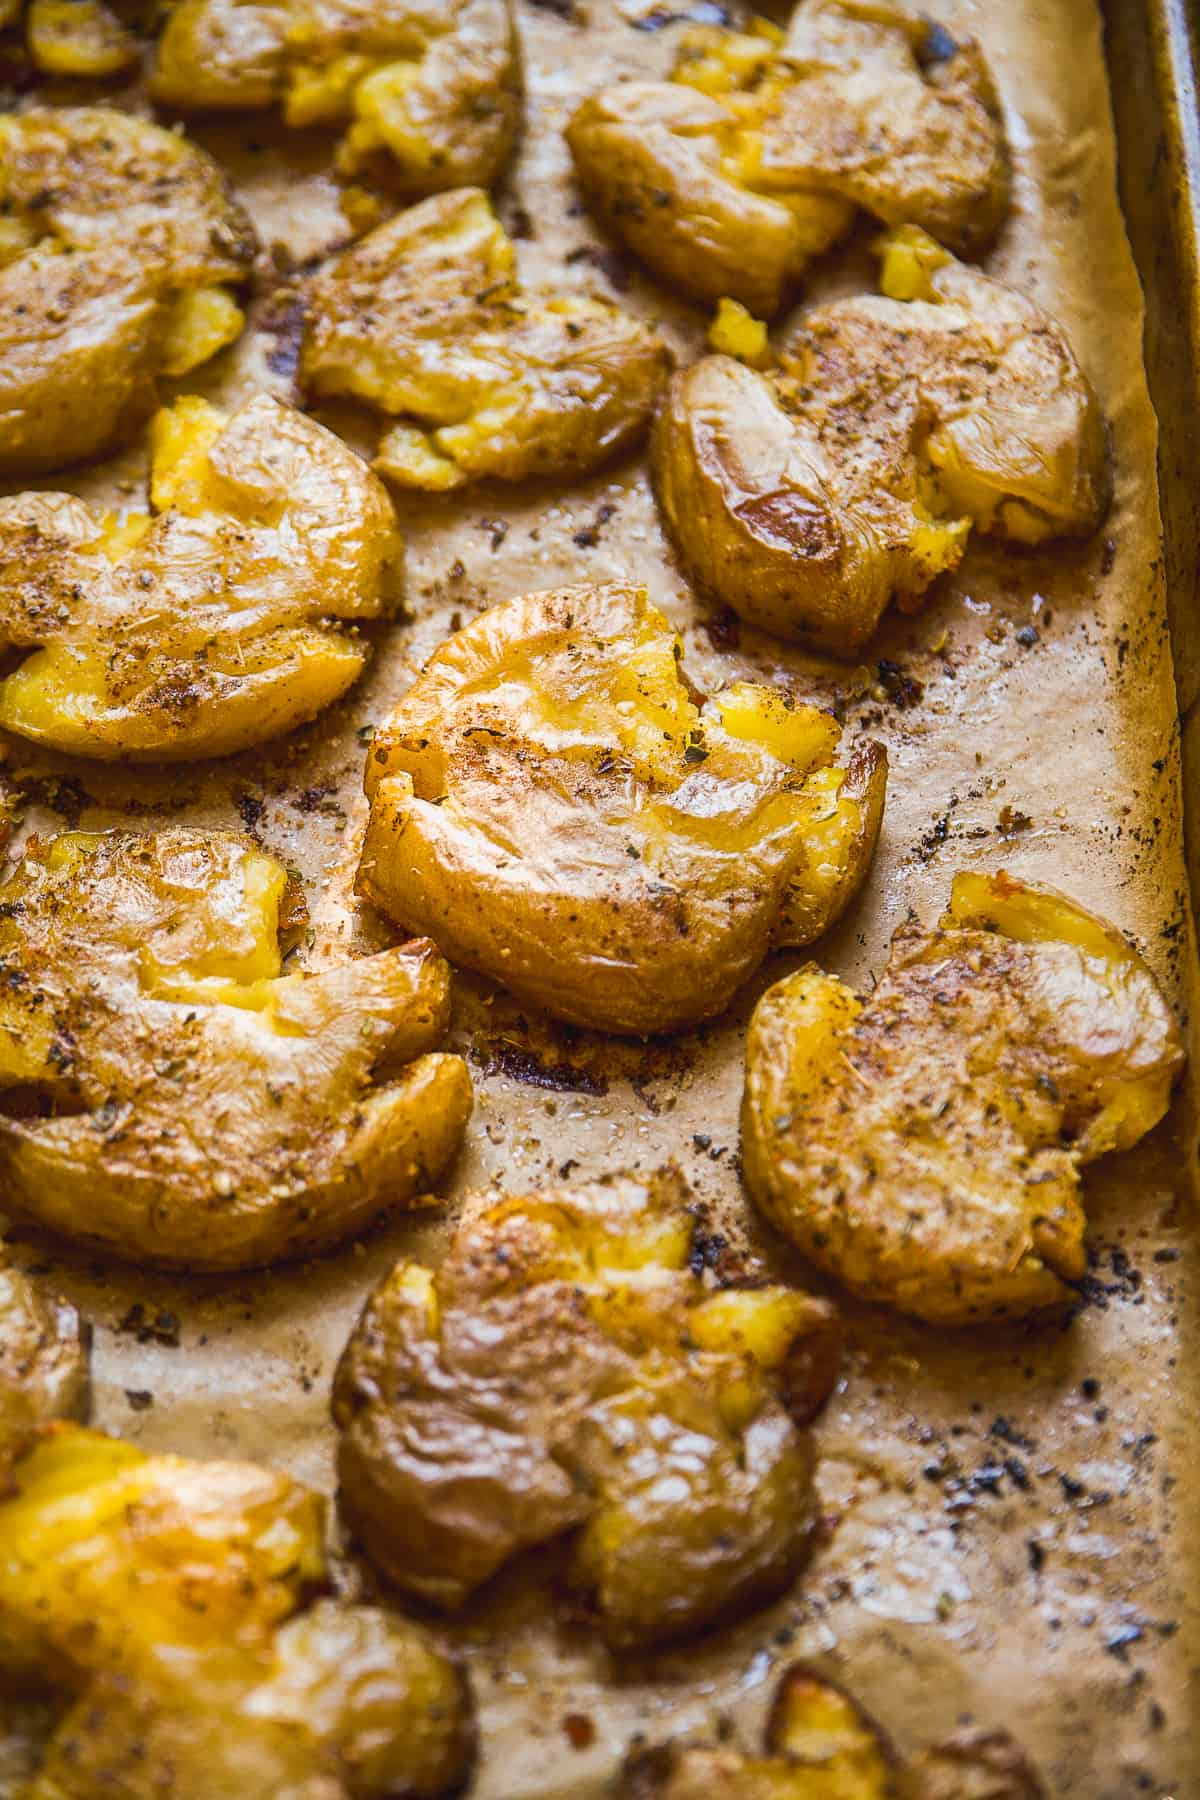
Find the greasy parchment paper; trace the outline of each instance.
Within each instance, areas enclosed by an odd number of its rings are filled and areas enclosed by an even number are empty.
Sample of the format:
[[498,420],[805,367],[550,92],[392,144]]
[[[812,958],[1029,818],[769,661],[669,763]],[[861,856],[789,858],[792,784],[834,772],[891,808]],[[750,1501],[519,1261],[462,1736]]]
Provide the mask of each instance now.
[[[343,705],[282,746],[176,772],[106,770],[8,745],[8,767],[29,794],[28,828],[185,821],[243,826],[304,873],[313,919],[310,964],[382,940],[382,927],[349,899],[361,823],[362,740],[443,635],[486,605],[522,591],[590,577],[640,577],[684,633],[688,670],[702,686],[748,672],[843,706],[848,726],[886,741],[893,769],[882,846],[862,900],[818,955],[842,975],[866,981],[909,908],[933,918],[958,867],[1001,868],[1061,886],[1135,935],[1181,1008],[1190,1000],[1196,961],[1181,846],[1176,714],[1154,479],[1156,433],[1141,362],[1141,299],[1115,196],[1113,136],[1094,0],[943,0],[938,14],[982,36],[1000,86],[1017,167],[1014,213],[988,263],[1063,319],[1111,420],[1117,475],[1114,513],[1093,544],[1030,554],[975,549],[920,617],[888,624],[867,667],[839,670],[736,627],[691,597],[663,541],[640,458],[570,491],[486,489],[401,509],[408,535],[409,621],[378,632],[372,669]],[[1073,1322],[998,1333],[942,1334],[852,1306],[844,1378],[818,1429],[826,1530],[795,1592],[729,1630],[640,1664],[618,1667],[555,1595],[552,1556],[514,1573],[446,1634],[471,1657],[483,1728],[477,1800],[599,1796],[632,1737],[711,1728],[723,1716],[753,1735],[779,1666],[797,1654],[823,1656],[893,1731],[903,1751],[970,1716],[1013,1727],[1063,1800],[1200,1795],[1189,1671],[1200,1659],[1200,1619],[1188,1590],[1196,1556],[1192,1147],[1185,1100],[1150,1142],[1088,1176],[1095,1268]],[[436,1257],[455,1199],[444,1212],[400,1221],[325,1261],[250,1277],[186,1281],[72,1258],[61,1245],[13,1233],[14,1256],[61,1286],[95,1324],[95,1422],[150,1447],[267,1459],[330,1489],[329,1377],[365,1291],[401,1251]],[[472,980],[460,982],[457,1033],[476,1061],[477,1109],[453,1188],[544,1183],[569,1158],[586,1174],[678,1156],[725,1228],[751,1236],[771,1267],[800,1273],[752,1215],[735,1174],[744,1021],[755,994],[792,964],[778,958],[726,1020],[673,1044],[619,1046],[555,1032]],[[666,69],[678,31],[669,0],[638,30],[652,0],[522,0],[528,122],[517,169],[498,199],[527,277],[618,297],[661,320],[683,354],[697,348],[703,323],[604,246],[574,195],[560,129],[577,97],[615,76]],[[344,236],[322,141],[285,135],[258,117],[196,132],[228,163],[281,273],[257,302],[252,333],[198,385],[216,397],[292,389],[295,309],[286,270]],[[138,449],[111,466],[45,484],[136,505],[145,460]],[[866,233],[811,286],[814,295],[871,282]],[[355,442],[363,421],[328,414]]]

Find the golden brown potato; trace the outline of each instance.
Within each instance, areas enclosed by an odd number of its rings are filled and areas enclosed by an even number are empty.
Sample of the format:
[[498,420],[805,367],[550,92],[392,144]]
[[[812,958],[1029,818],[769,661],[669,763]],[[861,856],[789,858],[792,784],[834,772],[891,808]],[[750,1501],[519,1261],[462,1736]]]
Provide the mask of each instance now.
[[462,1676],[416,1627],[378,1609],[324,1601],[301,1611],[325,1573],[323,1500],[285,1477],[250,1464],[152,1456],[99,1432],[52,1426],[15,1469],[16,1494],[0,1503],[0,1675],[48,1693],[66,1709],[21,1800],[386,1800],[430,1800],[458,1784],[470,1764],[473,1742],[469,1693]]
[[774,690],[740,681],[701,703],[681,672],[679,639],[639,586],[593,583],[520,598],[489,610],[441,646],[373,742],[365,776],[371,807],[359,875],[360,892],[404,928],[428,932],[452,958],[502,981],[518,995],[574,1023],[635,1035],[674,1030],[719,1013],[772,947],[808,943],[839,917],[865,879],[879,831],[886,784],[886,754],[876,744],[859,745],[844,767],[833,760],[842,730],[832,716]]
[[379,227],[331,263],[314,281],[301,359],[301,375],[311,397],[355,397],[396,420],[380,442],[376,467],[401,486],[440,491],[484,476],[507,480],[583,474],[634,443],[645,433],[668,366],[668,350],[655,332],[605,301],[525,290],[517,279],[514,250],[482,190],[469,188],[427,200]]
[[897,932],[888,969],[866,999],[811,965],[769,988],[754,1012],[748,1038],[742,1125],[745,1178],[757,1203],[807,1255],[863,1298],[888,1303],[933,1323],[958,1324],[1036,1311],[1065,1302],[1086,1270],[1079,1169],[1089,1161],[1134,1144],[1162,1117],[1183,1058],[1179,1028],[1148,967],[1117,931],[1061,896],[1008,878],[962,873],[955,878],[948,911],[932,933],[910,923]]
[[335,166],[342,175],[360,175],[414,198],[468,184],[493,185],[510,158],[520,121],[521,77],[517,38],[508,0],[346,0],[278,0],[248,5],[236,0],[174,0],[159,45],[150,89],[159,101],[188,113],[280,107],[289,126],[343,129]]
[[[32,64],[46,76],[102,80],[128,71],[139,61],[139,41],[104,0],[29,0],[24,19],[27,48]],[[0,28],[17,23],[22,12],[22,0],[9,0],[0,7]]]
[[846,234],[859,207],[892,225],[915,223],[968,255],[987,247],[1006,213],[1009,196],[1009,156],[990,75],[975,43],[956,40],[921,12],[883,0],[801,0],[786,34],[760,18],[748,33],[706,27],[685,34],[671,82],[626,82],[591,97],[574,113],[566,134],[582,185],[606,221],[657,274],[699,300],[733,297],[767,317],[780,310],[811,259]]
[[70,494],[33,492],[0,501],[0,645],[33,651],[0,685],[0,726],[78,755],[126,761],[191,759],[237,751],[303,724],[347,690],[365,665],[367,648],[331,621],[377,617],[389,609],[401,590],[402,542],[386,490],[336,435],[265,394],[226,415],[192,396],[157,414],[152,431],[151,514],[99,515]]
[[257,246],[252,229],[214,160],[170,131],[107,108],[66,108],[0,116],[0,477],[47,471],[99,455],[131,436],[154,405],[156,378],[186,374],[239,335],[244,319],[228,289],[244,281]]
[[438,1607],[456,1607],[517,1553],[572,1534],[568,1582],[592,1600],[607,1642],[623,1651],[684,1635],[780,1590],[798,1572],[813,1521],[812,1450],[802,1425],[825,1399],[837,1372],[836,1318],[828,1304],[783,1286],[712,1286],[688,1263],[697,1222],[690,1189],[671,1164],[647,1179],[630,1175],[523,1196],[476,1196],[438,1273],[400,1262],[371,1297],[342,1357],[334,1384],[341,1502],[346,1519],[385,1576]]
[[80,1416],[86,1407],[88,1388],[88,1341],[78,1313],[66,1300],[44,1293],[17,1269],[0,1262],[0,1495],[7,1489],[9,1464],[27,1447],[41,1421]]
[[904,611],[916,610],[932,580],[960,562],[972,527],[1016,543],[1090,534],[1101,521],[1111,497],[1106,434],[1100,408],[1061,328],[1027,298],[957,262],[920,232],[902,229],[883,241],[882,295],[847,298],[814,312],[781,351],[778,368],[764,374],[726,355],[709,356],[674,377],[654,432],[653,467],[663,518],[682,558],[703,586],[756,625],[846,658],[861,651],[893,596]]
[[763,1753],[756,1755],[736,1748],[672,1743],[631,1754],[624,1767],[615,1800],[753,1800],[1045,1800],[1045,1788],[1017,1745],[1004,1733],[963,1732],[904,1766],[876,1723],[843,1688],[805,1664],[795,1664],[782,1675],[766,1726]]
[[448,969],[429,944],[415,943],[311,974],[282,974],[278,933],[295,919],[295,899],[284,867],[236,834],[177,831],[73,833],[33,846],[0,891],[0,952],[9,975],[0,998],[0,1172],[7,1211],[119,1256],[154,1264],[216,1270],[254,1266],[323,1249],[352,1235],[388,1207],[421,1202],[457,1149],[471,1106],[471,1083],[462,1059],[434,1053],[449,1011]]

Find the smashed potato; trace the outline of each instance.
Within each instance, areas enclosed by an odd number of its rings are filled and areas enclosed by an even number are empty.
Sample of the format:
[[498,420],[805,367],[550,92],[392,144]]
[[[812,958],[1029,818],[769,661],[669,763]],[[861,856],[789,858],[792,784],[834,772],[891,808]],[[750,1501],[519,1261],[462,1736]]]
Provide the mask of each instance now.
[[888,1303],[933,1323],[954,1324],[1029,1313],[1063,1303],[1086,1271],[1080,1168],[1098,1157],[1133,1145],[1162,1118],[1183,1058],[1180,1030],[1148,967],[1116,930],[1055,893],[998,875],[958,874],[946,913],[931,933],[912,922],[896,933],[888,969],[866,999],[812,965],[778,982],[759,1001],[749,1029],[742,1120],[744,1176],[758,1205],[810,1258],[863,1298]]
[[830,714],[743,681],[699,702],[681,672],[679,639],[639,586],[591,583],[528,596],[492,608],[441,645],[389,720],[377,729],[365,772],[371,807],[358,878],[361,893],[402,927],[429,933],[451,958],[504,982],[515,994],[573,1023],[634,1035],[673,1030],[718,1014],[773,946],[807,944],[838,918],[863,882],[877,841],[886,785],[886,755],[876,744],[859,745],[844,767],[833,761],[842,730]]
[[[40,72],[51,77],[105,79],[129,71],[139,60],[138,40],[104,0],[30,0],[25,10],[26,43],[31,61]],[[0,27],[16,21],[22,8],[19,0],[7,10],[0,6]]]
[[794,1664],[782,1675],[765,1728],[763,1752],[756,1755],[731,1746],[673,1743],[634,1752],[625,1763],[615,1800],[743,1800],[1047,1800],[1041,1781],[1018,1746],[1004,1732],[963,1731],[904,1765],[878,1725],[844,1689],[806,1664]]
[[519,125],[522,80],[515,28],[508,0],[380,0],[366,8],[357,0],[275,0],[269,5],[245,5],[236,0],[175,0],[160,41],[150,87],[157,100],[189,113],[281,107],[288,126],[327,126],[343,131],[335,163],[340,174],[367,178],[411,198],[470,184],[491,186],[509,161]]
[[100,455],[129,438],[153,408],[157,377],[184,375],[239,335],[244,319],[228,290],[245,281],[256,247],[255,234],[212,158],[177,135],[133,116],[102,108],[67,108],[0,115],[0,477],[48,471]]
[[65,1300],[44,1294],[19,1270],[0,1262],[0,1495],[7,1487],[9,1465],[27,1446],[41,1421],[79,1416],[85,1408],[88,1384],[88,1354],[86,1334],[76,1309]]
[[6,1211],[126,1259],[198,1269],[234,1269],[310,1253],[344,1240],[388,1207],[418,1202],[456,1152],[472,1104],[470,1078],[461,1058],[433,1053],[449,1014],[448,970],[429,944],[414,943],[311,974],[282,974],[279,933],[298,921],[297,900],[284,867],[239,835],[181,829],[154,833],[70,833],[33,846],[0,891],[0,952],[8,975],[0,999],[0,1170]]
[[1028,299],[952,259],[922,233],[904,229],[884,241],[882,296],[854,296],[811,313],[767,374],[724,355],[706,357],[674,377],[655,428],[652,462],[662,515],[681,556],[701,584],[755,625],[847,658],[862,650],[893,596],[904,611],[916,610],[932,580],[959,564],[972,528],[1018,543],[1089,534],[1099,525],[1111,497],[1106,434],[1100,407],[1060,327]]
[[94,1800],[100,1793],[140,1800],[371,1800],[429,1800],[457,1786],[470,1764],[473,1744],[469,1693],[461,1674],[416,1627],[376,1608],[323,1601],[302,1611],[325,1572],[323,1500],[288,1478],[250,1464],[154,1456],[96,1432],[61,1425],[50,1429],[15,1469],[16,1493],[0,1503],[0,1672],[67,1705],[21,1800]]
[[688,1184],[673,1164],[646,1178],[630,1175],[523,1196],[477,1197],[437,1274],[402,1261],[372,1295],[343,1355],[333,1386],[341,1502],[347,1521],[384,1574],[403,1589],[441,1607],[457,1607],[517,1553],[571,1534],[568,1584],[592,1600],[607,1642],[625,1651],[688,1633],[777,1592],[797,1573],[813,1523],[812,1449],[802,1426],[826,1398],[837,1371],[836,1317],[827,1303],[783,1286],[712,1286],[690,1260],[697,1220]]
[[991,78],[979,48],[910,8],[883,0],[801,0],[786,35],[761,18],[747,34],[712,26],[685,33],[671,81],[622,83],[584,101],[568,125],[567,138],[582,185],[606,221],[656,273],[694,298],[714,302],[728,295],[768,318],[780,309],[812,260],[846,234],[859,207],[891,225],[915,223],[964,254],[986,249],[1008,209],[1009,155]]
[[301,358],[301,376],[311,396],[356,398],[396,420],[379,445],[375,467],[401,486],[440,492],[482,477],[510,480],[583,474],[636,442],[646,430],[666,372],[669,353],[655,332],[605,301],[527,291],[517,279],[514,249],[482,191],[473,187],[425,201],[372,231],[329,265],[314,281]]
[[235,752],[303,724],[346,691],[365,666],[366,647],[329,621],[375,617],[387,611],[400,594],[402,543],[387,492],[356,455],[334,434],[267,395],[258,395],[228,417],[192,396],[159,413],[153,423],[150,498],[156,513],[101,517],[70,494],[35,492],[0,501],[0,644],[33,652],[0,683],[0,726],[74,754],[121,761],[191,759]]

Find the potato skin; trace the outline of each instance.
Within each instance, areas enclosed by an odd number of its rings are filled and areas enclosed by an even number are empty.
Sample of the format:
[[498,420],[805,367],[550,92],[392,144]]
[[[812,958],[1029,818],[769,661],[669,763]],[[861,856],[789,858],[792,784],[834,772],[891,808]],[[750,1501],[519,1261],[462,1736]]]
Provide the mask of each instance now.
[[965,1731],[919,1754],[911,1763],[903,1764],[878,1724],[844,1688],[811,1665],[796,1662],[781,1675],[767,1722],[760,1755],[734,1748],[672,1742],[632,1753],[623,1768],[614,1800],[766,1800],[1046,1800],[1045,1788],[1019,1746],[1004,1731]]
[[916,609],[935,576],[959,563],[971,528],[1021,542],[1091,534],[1107,511],[1111,488],[1105,428],[1098,403],[1060,327],[1026,298],[951,259],[920,234],[900,233],[892,240],[895,256],[929,258],[936,266],[920,278],[928,299],[856,296],[816,310],[781,348],[778,368],[765,374],[725,356],[708,356],[674,376],[654,430],[651,464],[663,519],[684,563],[704,587],[761,628],[849,659],[863,650],[893,596],[904,611]]
[[[254,233],[214,160],[173,133],[108,108],[66,108],[9,114],[0,119],[0,187],[14,248],[0,267],[0,478],[45,472],[100,455],[128,440],[154,405],[156,381],[169,359],[172,310],[189,294],[243,283],[256,249]],[[112,217],[120,216],[123,229],[114,239]]]
[[[567,139],[582,187],[607,224],[665,281],[701,302],[733,297],[766,318],[776,314],[798,284],[810,260],[846,234],[859,207],[892,225],[915,223],[969,255],[987,248],[1009,208],[1009,155],[990,74],[978,48],[970,39],[957,42],[907,7],[801,0],[782,43],[777,29],[756,21],[753,36],[716,28],[686,32],[671,81],[623,83],[584,100],[567,126]],[[932,60],[927,53],[931,39],[944,53]]]
[[[0,1174],[10,1212],[116,1256],[169,1267],[234,1270],[315,1252],[350,1237],[388,1207],[419,1203],[457,1151],[471,1106],[471,1083],[462,1059],[434,1052],[449,1013],[448,970],[429,944],[412,944],[311,974],[281,975],[277,937],[288,877],[280,865],[236,834],[178,831],[68,835],[33,847],[0,892],[0,945],[15,978],[3,995],[8,1048],[0,1050],[0,1085],[53,1098],[55,1115],[0,1118]],[[85,960],[92,977],[83,991],[75,973]]]
[[51,1419],[79,1417],[86,1411],[88,1396],[89,1337],[74,1306],[62,1298],[45,1293],[18,1270],[0,1263],[0,1496],[6,1489],[10,1464],[27,1448],[41,1422]]
[[810,966],[769,988],[754,1011],[748,1035],[742,1133],[745,1180],[756,1202],[805,1254],[863,1298],[892,1305],[933,1324],[962,1325],[1062,1307],[1086,1269],[1079,1168],[1096,1157],[1135,1144],[1163,1115],[1184,1055],[1178,1026],[1146,965],[1116,931],[1051,890],[1027,886],[1003,876],[958,875],[947,914],[932,933],[910,924],[895,935],[891,963],[868,999]]
[[158,46],[150,90],[160,102],[190,114],[282,106],[288,124],[344,127],[335,162],[340,175],[366,178],[409,200],[466,185],[492,186],[509,161],[519,129],[522,85],[518,42],[509,0],[442,0],[436,4],[383,0],[366,9],[352,0],[278,0],[270,6],[247,7],[232,0],[183,0],[172,8]]
[[286,1477],[246,1463],[151,1456],[101,1433],[51,1426],[14,1468],[14,1492],[0,1501],[0,1675],[47,1688],[63,1711],[25,1793],[29,1800],[93,1800],[98,1793],[140,1800],[431,1800],[458,1786],[474,1758],[471,1694],[462,1674],[417,1627],[378,1608],[309,1599],[326,1575],[323,1500]]
[[608,1643],[627,1651],[691,1633],[782,1588],[800,1568],[812,1520],[811,1447],[780,1395],[805,1419],[823,1402],[836,1375],[836,1322],[827,1304],[782,1287],[709,1288],[688,1266],[694,1223],[688,1186],[673,1164],[646,1179],[627,1175],[525,1196],[475,1196],[437,1274],[401,1262],[372,1295],[339,1363],[333,1395],[342,1512],[378,1568],[405,1591],[441,1607],[457,1607],[516,1554],[572,1533],[568,1581],[592,1600]]
[[469,188],[428,199],[377,228],[328,265],[314,280],[301,356],[301,378],[310,397],[350,396],[401,422],[381,442],[376,467],[397,484],[439,491],[479,478],[518,479],[579,476],[634,445],[646,432],[668,367],[668,351],[657,333],[607,302],[524,289],[517,278],[513,248],[481,189]]
[[[404,929],[426,931],[450,957],[502,981],[522,998],[574,1023],[635,1035],[674,1030],[719,1013],[773,946],[807,942],[832,925],[863,883],[879,832],[887,763],[878,745],[859,746],[845,771],[832,761],[840,729],[828,715],[743,683],[697,707],[681,678],[674,633],[639,588],[604,583],[532,595],[492,609],[442,645],[374,741],[365,770],[371,809],[358,879],[359,891]],[[779,726],[779,755],[769,745],[773,720]]]
[[840,202],[814,194],[793,205],[782,195],[754,191],[730,176],[723,165],[720,145],[730,126],[728,110],[719,99],[673,82],[629,82],[587,98],[573,115],[565,133],[584,192],[607,225],[668,285],[701,302],[734,296],[759,316],[772,317],[799,283],[808,263],[847,231],[853,212]]
[[366,648],[330,621],[378,617],[390,611],[401,592],[403,547],[393,508],[381,483],[336,435],[263,393],[243,403],[228,420],[198,400],[184,399],[155,419],[151,491],[160,508],[115,528],[134,540],[118,553],[103,520],[72,495],[34,492],[0,501],[0,644],[34,652],[15,673],[0,681],[0,726],[70,753],[112,761],[187,760],[236,752],[303,724],[348,689],[366,663]]

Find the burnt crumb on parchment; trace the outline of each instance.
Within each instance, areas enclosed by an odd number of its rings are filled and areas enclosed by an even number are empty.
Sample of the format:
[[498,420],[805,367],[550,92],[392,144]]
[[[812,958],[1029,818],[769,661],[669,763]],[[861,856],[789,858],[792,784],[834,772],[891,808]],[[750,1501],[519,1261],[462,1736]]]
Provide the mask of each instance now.
[[617,506],[611,502],[604,502],[598,508],[591,523],[577,530],[571,538],[577,548],[592,548],[598,544],[604,527],[617,513]]
[[881,702],[885,702],[900,711],[906,711],[918,705],[924,697],[924,683],[915,676],[902,664],[890,659],[880,659],[876,666],[877,681],[872,690],[872,697]]
[[143,1302],[134,1302],[114,1328],[117,1335],[131,1335],[140,1344],[156,1343],[165,1347],[178,1348],[181,1342],[181,1322],[175,1313],[165,1309],[153,1310]]
[[257,842],[261,842],[259,828],[267,803],[261,794],[255,794],[245,788],[240,788],[231,796],[245,832]]
[[485,1046],[477,1046],[471,1050],[471,1059],[484,1076],[504,1075],[527,1085],[553,1091],[574,1092],[600,1096],[608,1092],[608,1081],[603,1075],[563,1059],[551,1062],[531,1048],[506,1039],[499,1039]]
[[630,259],[617,248],[588,244],[583,244],[575,247],[566,253],[564,260],[569,266],[585,261],[598,270],[615,290],[624,293],[630,288],[632,279],[632,265]]
[[21,802],[26,806],[41,805],[60,816],[71,830],[77,827],[85,811],[96,802],[77,777],[48,774],[22,774],[15,779]]
[[741,622],[739,616],[730,607],[721,607],[707,614],[702,621],[702,627],[713,648],[719,651],[734,651],[741,646]]

